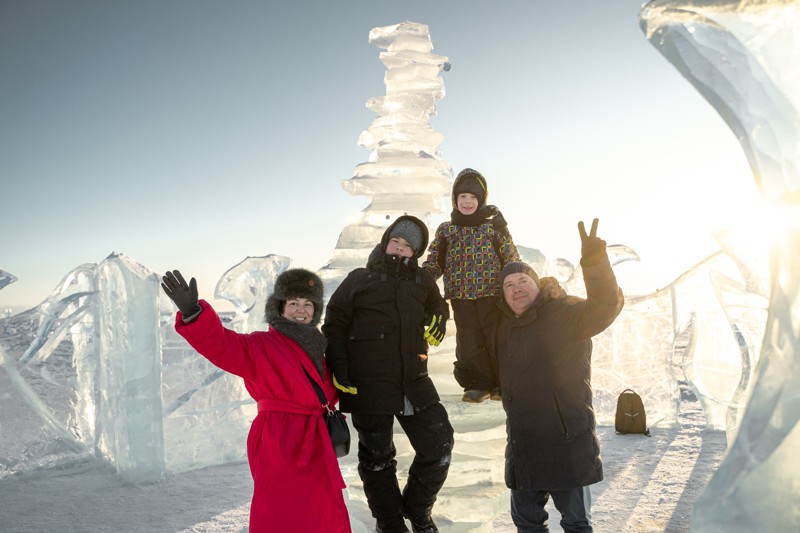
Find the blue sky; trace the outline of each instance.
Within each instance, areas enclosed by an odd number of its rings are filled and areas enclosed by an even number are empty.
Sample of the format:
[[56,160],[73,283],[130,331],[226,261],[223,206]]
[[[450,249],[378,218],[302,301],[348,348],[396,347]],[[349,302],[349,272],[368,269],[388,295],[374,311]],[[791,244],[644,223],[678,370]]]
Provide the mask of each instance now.
[[627,266],[621,281],[628,293],[655,291],[715,249],[712,232],[746,222],[757,205],[758,192],[738,141],[713,109],[646,40],[638,24],[640,1],[595,2],[364,1],[228,2],[194,1],[0,0],[0,216],[3,238],[0,267],[20,279],[0,291],[0,308],[38,305],[69,271],[82,263],[97,263],[113,252],[123,253],[158,273],[175,267],[198,279],[201,295],[211,299],[215,284],[226,270],[247,257],[277,254],[293,257],[293,264],[317,270],[330,259],[340,230],[370,199],[346,194],[340,185],[370,153],[356,145],[358,137],[376,116],[364,106],[368,98],[385,94],[380,50],[367,42],[369,29],[410,20],[429,25],[435,53],[448,56],[453,68],[443,75],[447,96],[439,102],[432,126],[446,138],[439,148],[456,172],[467,166],[481,170],[489,180],[490,200],[504,211],[516,243],[576,262],[580,255],[577,221],[600,217],[599,235],[611,243],[628,244],[642,256],[641,264]]

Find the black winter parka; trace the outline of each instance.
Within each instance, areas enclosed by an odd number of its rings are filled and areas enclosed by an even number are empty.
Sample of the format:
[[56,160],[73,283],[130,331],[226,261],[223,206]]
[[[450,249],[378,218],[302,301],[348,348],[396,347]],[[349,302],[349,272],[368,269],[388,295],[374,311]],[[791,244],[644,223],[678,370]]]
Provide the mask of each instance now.
[[[542,290],[531,308],[517,318],[502,299],[499,303],[501,318],[497,327],[497,353],[503,405],[507,415],[507,435],[505,479],[507,487],[522,491],[565,490],[592,484],[604,479],[592,399],[591,374],[592,337],[606,329],[621,311],[624,300],[606,254],[602,253],[582,261],[587,299],[568,296],[559,287],[560,295],[554,297],[552,290]],[[552,277],[539,280],[540,290],[549,281],[556,282]]]
[[371,253],[366,267],[352,270],[330,297],[322,330],[328,340],[326,357],[337,379],[344,378],[357,388],[358,394],[339,393],[340,409],[345,412],[403,415],[406,395],[417,412],[440,399],[427,370],[427,343],[424,339],[425,328],[434,314],[443,315],[442,326],[449,316],[449,308],[431,274],[417,266],[417,258],[427,247],[428,229],[420,223],[424,241],[411,259],[384,254],[393,227],[402,220],[420,221],[414,217],[400,216],[385,232],[381,242]]

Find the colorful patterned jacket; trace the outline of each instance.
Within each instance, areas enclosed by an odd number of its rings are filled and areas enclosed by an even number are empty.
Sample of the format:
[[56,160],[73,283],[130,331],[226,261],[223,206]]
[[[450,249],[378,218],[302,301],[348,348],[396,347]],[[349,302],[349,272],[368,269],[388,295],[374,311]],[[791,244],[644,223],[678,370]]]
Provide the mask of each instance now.
[[437,279],[444,275],[444,299],[455,299],[472,300],[496,295],[499,291],[496,285],[497,276],[505,263],[521,260],[506,225],[498,231],[490,220],[484,223],[476,226],[460,226],[448,221],[440,224],[428,249],[429,254],[422,267],[427,270]]

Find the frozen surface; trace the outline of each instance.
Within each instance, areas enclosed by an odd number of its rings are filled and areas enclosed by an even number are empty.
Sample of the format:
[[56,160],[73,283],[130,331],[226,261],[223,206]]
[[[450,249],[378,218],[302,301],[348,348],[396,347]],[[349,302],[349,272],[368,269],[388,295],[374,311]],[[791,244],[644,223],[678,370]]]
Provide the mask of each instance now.
[[[771,285],[766,327],[749,400],[740,421],[731,449],[696,505],[691,530],[696,532],[759,531],[800,531],[800,515],[797,504],[800,499],[800,432],[797,427],[800,416],[800,275],[800,171],[800,1],[761,1],[751,2],[715,1],[653,1],[642,7],[641,22],[647,38],[716,109],[740,140],[763,198],[774,204],[774,212],[781,214],[772,222]],[[718,275],[713,279],[716,292],[728,301],[736,298],[735,285]],[[740,300],[728,316],[750,305]],[[755,341],[747,350],[759,349]]]

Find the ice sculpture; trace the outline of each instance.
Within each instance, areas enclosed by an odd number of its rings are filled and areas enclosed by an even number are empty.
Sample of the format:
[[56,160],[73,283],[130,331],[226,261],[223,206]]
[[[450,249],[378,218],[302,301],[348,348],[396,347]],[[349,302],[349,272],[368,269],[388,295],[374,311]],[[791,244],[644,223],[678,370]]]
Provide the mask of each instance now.
[[5,354],[0,361],[8,378],[22,400],[15,408],[31,411],[30,430],[19,435],[20,453],[0,468],[0,477],[27,470],[61,467],[95,457],[102,457],[114,464],[124,480],[137,481],[158,478],[164,470],[161,433],[160,380],[160,347],[156,301],[157,279],[141,266],[122,255],[112,254],[99,265],[84,264],[71,271],[38,308],[38,321],[33,313],[28,321],[18,321],[15,327],[30,331],[30,341],[21,355]]
[[725,1],[695,1],[655,0],[643,6],[640,17],[645,36],[714,107],[737,136],[745,152],[763,198],[783,214],[779,222],[776,218],[770,271],[772,283],[766,327],[752,391],[730,451],[694,507],[692,532],[762,531],[800,531],[800,514],[796,505],[800,498],[800,432],[798,428],[800,388],[800,254],[800,137],[800,4],[797,0]]
[[328,296],[349,271],[365,264],[368,256],[393,218],[402,213],[414,215],[431,224],[431,215],[450,209],[448,201],[443,208],[442,199],[449,196],[452,168],[441,156],[438,146],[444,137],[430,126],[430,117],[436,113],[435,102],[445,96],[444,83],[439,73],[450,69],[447,57],[431,54],[432,46],[427,25],[411,22],[373,28],[369,34],[369,42],[383,50],[379,57],[387,68],[384,78],[386,96],[371,97],[365,105],[378,115],[367,130],[363,131],[358,139],[359,146],[372,150],[368,161],[356,166],[353,176],[341,184],[349,194],[371,196],[371,203],[341,233],[331,260],[319,273],[325,284],[325,292]]
[[6,286],[16,281],[18,279],[11,274],[1,269],[0,270],[0,290]]

